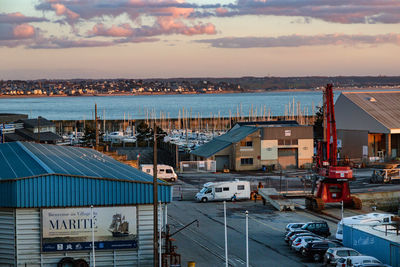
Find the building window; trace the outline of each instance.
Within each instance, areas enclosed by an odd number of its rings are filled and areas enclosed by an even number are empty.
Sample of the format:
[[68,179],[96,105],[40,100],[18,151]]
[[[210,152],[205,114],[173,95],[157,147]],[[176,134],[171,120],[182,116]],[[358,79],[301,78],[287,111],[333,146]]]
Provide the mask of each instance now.
[[253,165],[253,158],[241,158],[241,165]]
[[298,139],[278,139],[278,145],[282,146],[285,145],[298,145]]
[[240,144],[241,147],[252,147],[253,146],[253,142],[251,141],[241,141]]
[[245,186],[243,185],[238,185],[237,188],[237,190],[245,190]]

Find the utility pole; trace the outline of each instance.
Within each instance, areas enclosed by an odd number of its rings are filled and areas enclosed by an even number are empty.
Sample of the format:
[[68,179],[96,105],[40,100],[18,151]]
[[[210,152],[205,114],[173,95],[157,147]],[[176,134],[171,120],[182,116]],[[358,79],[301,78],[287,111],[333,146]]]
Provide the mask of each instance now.
[[97,104],[95,104],[95,130],[96,142],[95,146],[96,150],[98,150],[99,142],[98,126],[97,108]]
[[38,116],[37,122],[38,128],[38,143],[40,143],[40,118],[42,117]]
[[154,125],[153,129],[154,135],[153,156],[153,249],[154,267],[158,267],[158,204],[157,171],[157,139],[156,122],[154,119]]
[[5,124],[3,121],[3,123],[2,134],[1,132],[2,136],[2,143],[5,143],[5,132],[4,134],[5,128]]

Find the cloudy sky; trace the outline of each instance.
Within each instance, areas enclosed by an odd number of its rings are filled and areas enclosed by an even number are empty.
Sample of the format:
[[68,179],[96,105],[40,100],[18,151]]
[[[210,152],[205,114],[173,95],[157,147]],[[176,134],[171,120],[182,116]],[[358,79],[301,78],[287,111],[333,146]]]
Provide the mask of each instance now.
[[396,0],[0,0],[0,79],[75,78],[120,78],[185,77],[291,76],[326,75],[400,75],[400,1]]

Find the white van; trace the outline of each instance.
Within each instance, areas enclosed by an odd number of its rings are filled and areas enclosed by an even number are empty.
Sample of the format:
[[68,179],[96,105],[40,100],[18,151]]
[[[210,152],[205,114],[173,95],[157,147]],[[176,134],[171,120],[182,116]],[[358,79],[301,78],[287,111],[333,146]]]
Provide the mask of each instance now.
[[242,199],[250,199],[250,181],[243,181],[235,180],[237,181],[217,182],[212,182],[206,183],[201,191],[196,194],[195,199],[202,202],[224,200],[234,200],[235,196],[237,200]]
[[[170,181],[173,182],[177,180],[177,175],[174,171],[173,167],[169,166],[170,165],[157,164],[157,178]],[[140,170],[152,176],[153,176],[153,170],[154,168],[152,164],[142,164],[144,165],[140,165]]]

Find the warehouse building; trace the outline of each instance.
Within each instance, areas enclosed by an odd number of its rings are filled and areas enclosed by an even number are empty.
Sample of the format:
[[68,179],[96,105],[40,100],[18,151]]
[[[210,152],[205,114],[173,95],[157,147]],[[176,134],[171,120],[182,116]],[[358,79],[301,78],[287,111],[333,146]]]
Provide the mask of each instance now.
[[215,160],[217,171],[228,169],[238,171],[259,170],[265,167],[270,166],[276,169],[282,168],[283,169],[305,167],[309,167],[313,159],[313,130],[312,126],[303,126],[294,121],[269,121],[265,122],[243,122],[235,124],[227,133],[214,139],[191,152],[193,160]]
[[[9,143],[0,144],[0,266],[54,266],[63,261],[67,262],[72,260],[85,266],[93,259],[91,241],[95,241],[95,256],[96,266],[153,266],[153,177],[91,149],[22,142]],[[158,187],[158,198],[164,205],[164,216],[166,212],[165,204],[171,202],[171,187],[160,180]]]
[[395,158],[400,157],[400,91],[382,91],[380,92],[344,92],[338,98],[335,105],[335,109],[338,137],[341,142],[341,146],[339,153],[341,158],[349,158],[354,160],[375,161],[389,160]]
[[383,225],[344,225],[343,228],[343,242],[344,246],[353,248],[354,249],[365,255],[372,256],[384,263],[394,267],[400,267],[400,245],[399,224],[393,223],[394,224]]

